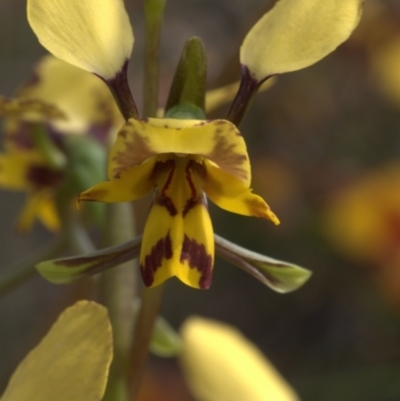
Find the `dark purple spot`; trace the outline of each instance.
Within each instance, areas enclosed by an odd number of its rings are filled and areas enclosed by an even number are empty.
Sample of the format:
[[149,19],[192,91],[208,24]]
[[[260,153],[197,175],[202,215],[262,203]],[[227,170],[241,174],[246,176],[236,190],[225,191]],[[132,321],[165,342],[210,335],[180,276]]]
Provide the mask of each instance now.
[[49,187],[53,187],[57,185],[62,179],[64,174],[60,171],[53,170],[46,166],[42,165],[31,165],[27,171],[26,178],[34,187],[38,188]]
[[210,287],[212,279],[212,256],[208,254],[204,244],[200,244],[193,239],[191,240],[185,233],[180,259],[181,262],[188,261],[189,267],[198,270],[201,276],[199,283],[199,287],[202,289],[207,289]]
[[152,248],[149,254],[144,257],[144,262],[140,264],[140,267],[143,281],[146,286],[151,286],[154,280],[155,273],[161,266],[164,258],[167,259],[171,259],[173,254],[172,249],[172,242],[169,233],[165,237],[160,239]]

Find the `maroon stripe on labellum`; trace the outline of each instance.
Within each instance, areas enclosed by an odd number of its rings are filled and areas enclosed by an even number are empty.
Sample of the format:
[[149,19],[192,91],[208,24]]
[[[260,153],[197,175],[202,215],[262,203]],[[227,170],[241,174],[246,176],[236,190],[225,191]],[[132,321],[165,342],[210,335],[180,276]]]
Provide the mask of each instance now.
[[203,202],[203,198],[202,194],[199,194],[195,185],[193,181],[193,174],[199,174],[201,177],[205,172],[204,166],[191,159],[190,159],[186,167],[185,171],[186,175],[186,179],[190,187],[191,195],[183,209],[182,212],[183,217],[192,209],[198,204]]
[[64,174],[60,171],[53,170],[43,165],[32,164],[27,170],[26,175],[26,180],[36,188],[53,187],[57,185],[62,179]]
[[195,240],[189,238],[185,233],[180,259],[181,262],[188,261],[189,267],[195,269],[199,272],[201,276],[199,282],[199,287],[202,289],[207,289],[210,287],[212,279],[212,269],[213,265],[212,256],[208,254],[204,244],[200,244]]
[[171,216],[177,216],[178,211],[175,205],[170,197],[166,195],[166,193],[171,183],[173,176],[176,167],[174,159],[170,159],[165,162],[157,162],[155,166],[153,171],[152,178],[156,179],[156,178],[161,172],[169,170],[167,179],[163,187],[159,189],[159,193],[155,201],[159,206],[165,207],[168,212]]
[[160,239],[152,248],[149,254],[144,257],[144,262],[140,264],[140,267],[143,281],[146,286],[151,286],[154,280],[155,273],[161,266],[164,258],[168,260],[172,258],[173,254],[172,249],[172,241],[169,232],[165,237]]

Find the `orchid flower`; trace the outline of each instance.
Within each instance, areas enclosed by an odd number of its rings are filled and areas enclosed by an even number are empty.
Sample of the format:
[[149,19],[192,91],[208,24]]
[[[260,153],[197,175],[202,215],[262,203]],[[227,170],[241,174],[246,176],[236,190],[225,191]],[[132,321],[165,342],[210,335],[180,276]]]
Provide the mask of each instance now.
[[[174,275],[187,285],[197,288],[208,288],[211,283],[211,274],[214,258],[214,238],[205,195],[223,209],[239,214],[270,219],[276,224],[280,223],[266,203],[250,190],[251,174],[249,160],[244,140],[237,128],[254,94],[265,80],[274,75],[306,67],[320,60],[348,38],[360,19],[362,0],[280,0],[250,31],[242,43],[240,60],[243,72],[241,86],[226,120],[209,121],[190,113],[168,113],[166,119],[141,119],[127,83],[127,68],[134,41],[133,32],[122,0],[28,0],[28,19],[39,40],[51,53],[65,61],[93,73],[106,82],[113,93],[126,120],[125,126],[120,130],[109,159],[108,174],[109,181],[98,184],[79,195],[79,201],[121,202],[135,200],[154,190],[154,198],[144,231],[140,254],[140,262],[143,281],[148,286],[156,286]],[[170,95],[166,109],[182,106],[182,98]],[[204,92],[188,94],[190,99],[204,98]],[[204,99],[196,105],[203,109]]]
[[[33,79],[19,89],[14,99],[0,99],[0,113],[5,119],[5,152],[0,155],[0,188],[27,192],[27,200],[19,219],[18,225],[19,231],[29,231],[36,218],[52,231],[60,231],[60,219],[56,207],[55,195],[73,166],[68,162],[68,137],[87,135],[104,144],[110,135],[122,125],[122,118],[109,92],[103,83],[91,75],[51,56],[46,56],[37,66]],[[98,149],[95,142],[93,148]]]

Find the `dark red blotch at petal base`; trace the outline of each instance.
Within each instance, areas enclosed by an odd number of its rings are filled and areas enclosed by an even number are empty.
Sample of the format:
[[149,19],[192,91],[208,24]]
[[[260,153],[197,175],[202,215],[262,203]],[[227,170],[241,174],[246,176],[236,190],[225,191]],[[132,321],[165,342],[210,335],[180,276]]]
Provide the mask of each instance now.
[[213,268],[212,257],[207,252],[204,244],[200,244],[194,240],[192,240],[185,234],[180,258],[181,263],[187,260],[190,268],[198,270],[201,276],[199,283],[199,287],[202,289],[207,289],[210,287],[212,279],[212,266]]
[[172,243],[171,238],[169,232],[166,236],[158,241],[151,250],[150,254],[145,257],[144,263],[140,263],[140,267],[143,281],[146,286],[151,286],[154,280],[154,276],[157,269],[161,267],[163,258],[168,259],[172,258],[173,253],[172,250]]

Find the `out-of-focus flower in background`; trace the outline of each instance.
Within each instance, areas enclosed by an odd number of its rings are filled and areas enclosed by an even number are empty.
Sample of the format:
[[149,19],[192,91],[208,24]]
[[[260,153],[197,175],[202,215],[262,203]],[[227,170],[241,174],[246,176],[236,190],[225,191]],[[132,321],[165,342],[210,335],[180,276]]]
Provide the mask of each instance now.
[[245,338],[238,330],[231,326],[215,321],[192,316],[186,320],[181,329],[183,345],[181,360],[183,371],[186,377],[189,388],[198,401],[241,401],[245,400],[258,401],[270,400],[277,401],[298,401],[299,399],[295,392],[255,345]]
[[[122,124],[123,121],[113,98],[105,84],[92,75],[57,59],[48,55],[38,64],[33,78],[17,91],[15,100],[11,100],[4,108],[5,151],[0,156],[0,186],[5,189],[23,191],[27,193],[27,200],[19,219],[18,228],[22,231],[29,230],[37,218],[50,230],[57,232],[60,228],[60,219],[56,204],[56,196],[61,187],[67,185],[72,186],[71,193],[62,195],[72,198],[89,183],[103,176],[106,145],[110,138]],[[35,102],[49,106],[31,110]]]
[[384,287],[384,293],[400,302],[399,292],[400,287],[400,165],[393,163],[372,171],[354,182],[331,199],[326,211],[323,222],[326,234],[339,251],[357,261],[376,268],[377,278]]
[[113,354],[111,326],[106,308],[93,302],[85,301],[80,301],[64,311],[38,346],[31,351],[19,365],[12,376],[4,393],[1,398],[2,401],[28,401],[33,399],[37,401],[100,401],[105,391],[109,368]]

